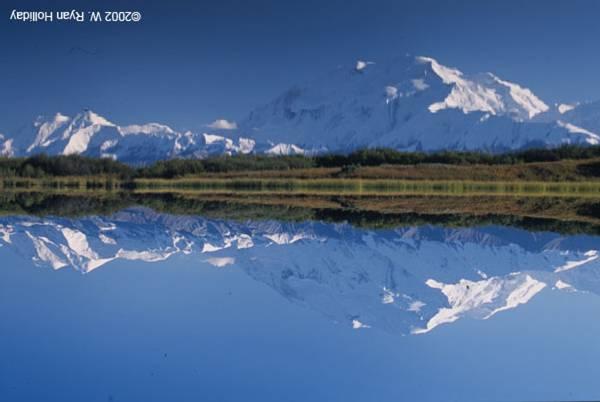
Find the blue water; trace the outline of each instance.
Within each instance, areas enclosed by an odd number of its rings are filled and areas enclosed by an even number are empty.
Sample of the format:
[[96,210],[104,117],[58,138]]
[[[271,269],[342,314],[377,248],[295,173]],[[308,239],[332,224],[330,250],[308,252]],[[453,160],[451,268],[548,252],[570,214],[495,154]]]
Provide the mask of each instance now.
[[[596,289],[600,268],[595,258],[565,272],[553,273],[565,261],[584,261],[594,256],[589,252],[597,237],[529,233],[520,229],[495,227],[466,229],[414,228],[380,231],[317,223],[255,225],[203,220],[163,216],[146,219],[118,218],[69,219],[10,217],[0,219],[0,228],[10,227],[10,241],[3,240],[0,255],[0,401],[486,401],[591,400],[600,398],[596,367],[600,360],[600,301]],[[439,291],[421,283],[420,273],[429,270],[425,275],[445,283],[457,283],[459,277],[475,282],[498,278],[509,280],[522,271],[546,285],[527,301],[491,315],[468,312],[425,333],[415,335],[414,328],[451,304]],[[90,250],[117,255],[110,247],[144,247],[165,251],[171,246],[146,233],[149,222],[172,235],[176,233],[193,243],[159,261],[117,258],[85,274],[66,238],[61,251],[60,235],[65,227],[85,233]],[[209,253],[201,251],[208,235],[217,246],[217,232],[205,229],[212,226],[231,237],[233,228],[252,234],[253,247],[239,248],[235,245]],[[67,263],[59,269],[50,268],[30,241],[38,235],[55,244],[54,255]],[[379,288],[377,271],[383,269],[401,294],[393,303],[386,303],[370,290]],[[116,242],[105,251],[95,237],[93,225],[104,227],[109,220],[117,226],[111,233]],[[311,234],[301,239],[281,244],[263,238],[266,232]],[[401,299],[409,296],[426,304],[419,313],[406,311]],[[207,260],[206,255],[232,259],[224,266]],[[571,287],[556,289],[557,276]],[[413,257],[421,266],[401,267]],[[492,308],[504,305],[505,296],[499,296]],[[366,327],[352,328],[356,319]],[[403,277],[416,283],[404,286]]]

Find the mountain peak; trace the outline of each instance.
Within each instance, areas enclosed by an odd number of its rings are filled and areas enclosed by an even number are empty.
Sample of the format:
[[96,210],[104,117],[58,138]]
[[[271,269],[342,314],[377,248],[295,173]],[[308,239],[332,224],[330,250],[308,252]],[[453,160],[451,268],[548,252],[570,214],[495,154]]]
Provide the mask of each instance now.
[[441,79],[444,84],[452,86],[451,92],[444,100],[430,105],[429,109],[433,114],[444,109],[459,109],[465,113],[476,112],[482,112],[494,115],[507,115],[518,121],[530,120],[535,116],[549,110],[548,106],[528,89],[508,81],[503,80],[491,73],[485,73],[472,76],[467,76],[458,69],[442,65],[432,57],[417,57],[417,62],[429,64],[433,72]]
[[[270,102],[251,111],[247,118],[240,121],[236,135],[254,138],[258,144],[272,144],[295,145],[304,150],[326,150],[330,152],[343,152],[365,147],[388,147],[405,150],[480,150],[497,151],[537,145],[557,146],[561,144],[586,142],[587,138],[567,130],[548,115],[549,107],[529,89],[503,79],[491,73],[467,74],[456,68],[444,65],[433,57],[403,55],[377,64],[360,59],[351,68],[341,66],[306,83],[294,85]],[[526,130],[517,126],[527,124]]]
[[431,68],[434,73],[446,84],[455,84],[461,81],[463,74],[460,70],[453,68],[447,67],[441,64],[435,59],[430,57],[422,56],[417,56],[415,59],[417,63],[428,64]]
[[89,125],[110,126],[116,126],[114,124],[102,116],[89,109],[84,109],[83,111],[76,115],[73,120],[73,124],[80,125]]
[[136,124],[121,126],[87,108],[73,118],[59,113],[50,118],[38,118],[30,131],[0,140],[0,153],[23,156],[41,152],[49,154],[81,154],[94,157],[112,157],[128,163],[144,164],[175,157],[201,158],[213,155],[240,153],[295,154],[302,153],[345,152],[367,147],[387,147],[405,151],[478,150],[497,152],[535,146],[558,146],[564,144],[595,144],[600,142],[600,103],[548,105],[527,88],[500,78],[492,73],[467,74],[456,68],[444,65],[434,58],[425,56],[399,55],[388,62],[363,59],[336,68],[307,83],[293,85],[272,101],[251,111],[246,119],[239,121],[219,119],[207,125],[212,131],[205,137],[203,132],[183,133],[159,123]]

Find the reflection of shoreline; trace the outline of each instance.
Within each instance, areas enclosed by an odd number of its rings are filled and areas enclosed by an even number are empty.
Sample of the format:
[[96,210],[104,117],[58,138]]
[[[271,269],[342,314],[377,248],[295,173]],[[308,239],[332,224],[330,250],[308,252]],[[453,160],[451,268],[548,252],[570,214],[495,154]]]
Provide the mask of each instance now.
[[[309,174],[296,176],[276,175],[282,172],[251,172],[245,175],[216,174],[211,177],[147,178],[121,179],[116,176],[60,176],[43,178],[9,177],[0,178],[0,190],[16,192],[58,192],[65,191],[83,193],[90,191],[173,192],[185,192],[199,195],[220,194],[320,196],[337,195],[356,196],[360,195],[383,196],[502,196],[600,198],[600,181],[575,180],[571,177],[561,181],[539,178],[535,180],[508,180],[496,179],[482,180],[467,178],[447,180],[430,177],[406,178],[382,177],[313,177]],[[470,169],[483,169],[483,167],[475,166]]]
[[220,269],[241,269],[252,278],[269,286],[286,299],[317,311],[333,320],[357,329],[376,328],[398,334],[423,333],[466,316],[483,319],[526,303],[544,289],[582,290],[600,294],[598,238],[591,236],[563,236],[553,233],[533,233],[523,230],[500,226],[473,228],[444,228],[437,226],[404,226],[378,230],[356,228],[350,225],[315,222],[246,221],[241,222],[157,213],[147,208],[130,208],[108,217],[94,216],[80,219],[23,217],[0,217],[0,245],[10,249],[36,265],[56,269],[72,268],[86,274],[119,261],[134,261],[169,265],[174,255],[188,255],[195,264],[207,264]]
[[450,227],[467,227],[494,224],[518,227],[534,231],[548,231],[571,234],[576,233],[600,234],[600,200],[588,198],[557,197],[477,196],[434,196],[430,195],[396,196],[334,196],[291,194],[242,194],[233,192],[228,194],[199,194],[192,192],[117,192],[103,191],[74,193],[54,192],[24,192],[5,192],[0,195],[0,214],[7,215],[65,216],[70,217],[111,214],[131,206],[146,206],[159,212],[183,215],[197,215],[219,219],[242,220],[270,220],[293,221],[320,220],[328,222],[348,222],[358,227],[377,228],[410,225],[432,224]]

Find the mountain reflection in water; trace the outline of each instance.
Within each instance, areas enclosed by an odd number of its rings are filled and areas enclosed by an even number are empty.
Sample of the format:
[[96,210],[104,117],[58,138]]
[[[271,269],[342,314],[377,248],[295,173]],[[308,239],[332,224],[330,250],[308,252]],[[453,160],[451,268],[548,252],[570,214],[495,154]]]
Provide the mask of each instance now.
[[20,216],[0,217],[0,243],[36,265],[50,269],[74,269],[86,274],[123,260],[153,263],[166,260],[178,254],[190,255],[199,262],[221,269],[239,269],[258,282],[264,283],[284,297],[354,329],[380,329],[393,334],[421,334],[464,317],[486,319],[502,311],[513,309],[531,300],[544,290],[600,293],[599,238],[587,234],[567,235],[550,232],[532,232],[518,228],[493,225],[466,228],[437,226],[427,224],[381,229],[360,228],[346,223],[261,221],[236,221],[158,213],[148,208],[134,207],[110,215],[77,218]]

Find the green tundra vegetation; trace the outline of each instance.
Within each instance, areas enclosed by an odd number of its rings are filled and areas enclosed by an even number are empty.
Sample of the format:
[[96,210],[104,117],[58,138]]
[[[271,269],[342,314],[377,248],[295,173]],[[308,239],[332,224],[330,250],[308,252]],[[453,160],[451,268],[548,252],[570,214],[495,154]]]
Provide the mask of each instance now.
[[437,153],[403,152],[387,149],[361,150],[345,155],[293,156],[244,155],[214,157],[202,160],[182,159],[166,160],[146,166],[130,166],[110,159],[90,158],[76,155],[64,156],[39,155],[25,158],[0,158],[0,213],[72,216],[112,213],[129,206],[144,206],[160,212],[179,214],[196,214],[216,218],[239,219],[317,220],[348,223],[368,227],[392,227],[404,224],[432,224],[450,226],[498,224],[567,233],[600,233],[600,147],[565,146],[557,149],[533,149],[496,155],[472,152],[441,152]]
[[152,179],[230,179],[234,178],[298,180],[315,179],[359,179],[491,181],[555,181],[592,181],[600,178],[600,146],[586,147],[564,146],[556,149],[535,149],[499,154],[480,152],[453,152],[447,151],[434,153],[404,152],[388,149],[366,149],[346,154],[331,154],[312,156],[276,156],[254,155],[221,156],[204,159],[174,159],[162,161],[146,166],[131,166],[106,158],[90,158],[77,155],[61,156],[38,155],[25,158],[0,158],[0,175],[6,188],[23,183],[17,179],[46,180],[60,178],[64,184],[66,177],[72,186],[82,185],[104,187],[113,187],[115,182],[133,184],[137,180]]

